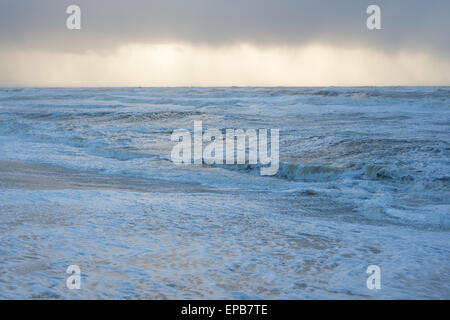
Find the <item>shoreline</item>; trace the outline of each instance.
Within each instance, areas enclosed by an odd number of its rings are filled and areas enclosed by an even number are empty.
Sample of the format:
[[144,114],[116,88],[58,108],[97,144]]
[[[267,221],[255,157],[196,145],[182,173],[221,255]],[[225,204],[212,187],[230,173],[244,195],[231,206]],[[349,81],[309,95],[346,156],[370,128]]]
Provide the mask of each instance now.
[[179,182],[173,182],[165,180],[155,179],[143,179],[102,174],[86,171],[70,169],[59,166],[47,164],[8,160],[0,159],[0,189],[48,190],[64,190],[68,189],[77,190],[110,190],[134,192],[144,192],[148,193],[153,192],[176,193],[182,192],[197,193],[216,193],[217,190],[203,186],[197,183]]

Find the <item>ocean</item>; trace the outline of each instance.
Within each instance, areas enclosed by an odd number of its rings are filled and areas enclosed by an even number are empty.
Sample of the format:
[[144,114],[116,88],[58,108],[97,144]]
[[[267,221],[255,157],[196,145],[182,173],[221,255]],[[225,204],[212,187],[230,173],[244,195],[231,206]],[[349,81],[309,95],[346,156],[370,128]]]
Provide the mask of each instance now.
[[[0,89],[0,298],[107,299],[386,299],[450,299],[450,87],[233,88],[146,88]],[[203,129],[279,129],[279,170],[274,176],[262,176],[258,165],[177,165],[171,160],[172,132],[179,129],[193,130],[195,121],[202,121]],[[81,289],[71,289],[66,286],[69,265],[78,265],[81,271]],[[372,265],[380,267],[381,289],[369,289],[367,268]]]

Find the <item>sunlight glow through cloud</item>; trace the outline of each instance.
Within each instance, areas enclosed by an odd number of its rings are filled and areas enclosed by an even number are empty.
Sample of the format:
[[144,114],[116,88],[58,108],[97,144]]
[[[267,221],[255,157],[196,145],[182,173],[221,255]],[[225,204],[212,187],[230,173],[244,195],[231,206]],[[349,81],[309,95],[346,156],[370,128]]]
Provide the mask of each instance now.
[[335,85],[430,85],[450,82],[450,64],[444,59],[437,59],[424,53],[399,52],[395,53],[384,53],[367,49],[338,48],[319,44],[315,44],[299,47],[268,47],[245,44],[221,47],[195,46],[188,44],[128,44],[106,54],[100,54],[96,52],[78,53],[65,53],[38,51],[11,51],[1,54],[0,72],[9,76],[0,85],[51,86],[247,86],[312,86]]

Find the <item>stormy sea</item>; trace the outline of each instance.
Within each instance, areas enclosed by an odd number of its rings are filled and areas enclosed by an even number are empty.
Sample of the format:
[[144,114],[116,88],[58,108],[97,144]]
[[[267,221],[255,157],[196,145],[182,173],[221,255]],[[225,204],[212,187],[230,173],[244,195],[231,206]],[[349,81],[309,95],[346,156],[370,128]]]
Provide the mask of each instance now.
[[[450,87],[388,87],[232,88],[144,88],[0,89],[0,299],[302,299],[387,299],[450,298]],[[171,160],[172,132],[179,129],[193,130],[195,121],[202,121],[203,129],[279,129],[279,169],[274,176],[262,176],[258,165],[177,165]],[[67,268],[72,265],[80,266],[81,289],[69,289]],[[381,288],[369,289],[367,268],[374,265],[380,268]]]

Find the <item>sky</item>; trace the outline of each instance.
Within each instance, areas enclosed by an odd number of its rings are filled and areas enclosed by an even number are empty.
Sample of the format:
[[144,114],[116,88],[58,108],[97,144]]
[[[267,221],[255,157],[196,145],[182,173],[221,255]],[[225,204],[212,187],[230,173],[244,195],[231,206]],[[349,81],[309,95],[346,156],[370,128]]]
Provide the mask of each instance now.
[[[19,0],[0,0],[0,86],[6,87],[179,86],[330,86],[387,85],[450,85],[450,1],[446,0],[270,0]],[[369,30],[366,25],[368,5],[377,4],[381,10],[381,30]],[[81,8],[81,30],[68,30],[66,7],[75,4]]]

